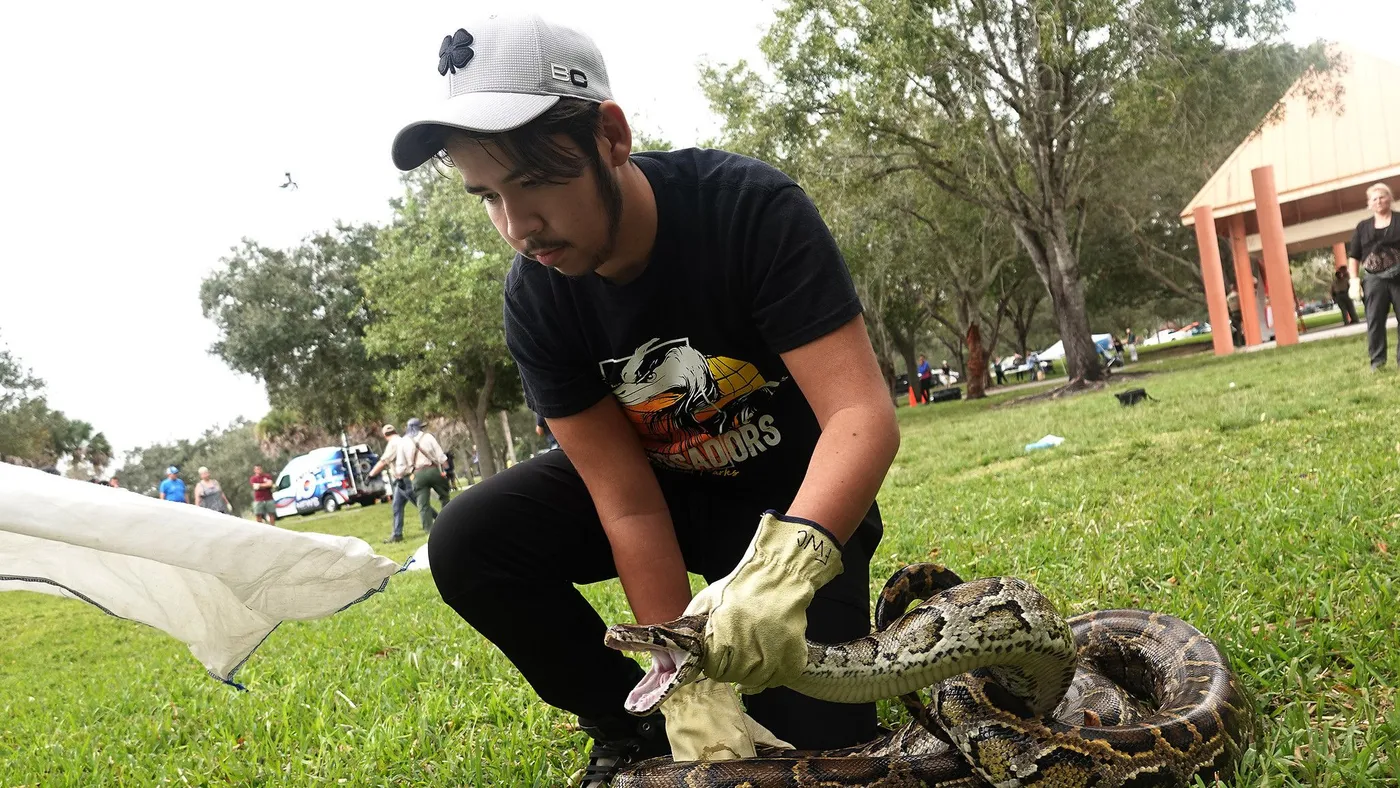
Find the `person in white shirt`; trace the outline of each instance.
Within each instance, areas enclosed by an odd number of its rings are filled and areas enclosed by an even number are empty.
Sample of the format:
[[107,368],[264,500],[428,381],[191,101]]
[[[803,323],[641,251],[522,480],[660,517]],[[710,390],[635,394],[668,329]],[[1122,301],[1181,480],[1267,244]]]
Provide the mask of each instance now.
[[403,541],[403,532],[404,510],[406,504],[414,501],[411,480],[400,459],[399,448],[403,440],[392,424],[385,424],[381,431],[387,442],[378,461],[368,475],[373,477],[387,468],[390,472],[391,480],[390,486],[393,491],[392,508],[392,522],[393,526],[391,536],[384,540],[385,544]]

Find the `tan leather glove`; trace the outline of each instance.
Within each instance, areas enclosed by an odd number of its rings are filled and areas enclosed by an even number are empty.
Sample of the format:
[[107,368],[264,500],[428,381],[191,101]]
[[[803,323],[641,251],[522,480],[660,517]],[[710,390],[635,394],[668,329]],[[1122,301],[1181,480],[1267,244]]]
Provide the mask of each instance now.
[[674,761],[727,760],[755,757],[757,744],[792,750],[792,745],[777,739],[773,734],[742,711],[737,693],[730,685],[704,678],[674,690],[671,696],[660,705],[666,720],[666,730]]
[[781,517],[770,511],[764,514],[748,550],[730,574],[698,593],[686,610],[686,615],[706,614],[704,673],[712,679],[739,684],[745,693],[784,685],[800,674],[807,661],[806,610],[817,590],[842,572],[841,545],[823,527],[805,520]]

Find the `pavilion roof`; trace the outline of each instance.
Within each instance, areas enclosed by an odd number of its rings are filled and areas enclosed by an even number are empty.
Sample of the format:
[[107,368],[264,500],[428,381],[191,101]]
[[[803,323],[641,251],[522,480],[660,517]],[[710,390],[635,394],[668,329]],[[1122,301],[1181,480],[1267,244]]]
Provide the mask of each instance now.
[[[1308,99],[1303,76],[1280,100],[1282,119],[1265,125],[1239,145],[1180,213],[1184,225],[1194,224],[1193,211],[1197,206],[1210,205],[1217,219],[1255,210],[1251,170],[1272,163],[1280,204],[1363,186],[1400,175],[1400,64],[1340,45],[1332,50],[1341,55],[1335,78],[1341,87],[1340,106]],[[1346,210],[1363,208],[1365,203],[1337,207]]]

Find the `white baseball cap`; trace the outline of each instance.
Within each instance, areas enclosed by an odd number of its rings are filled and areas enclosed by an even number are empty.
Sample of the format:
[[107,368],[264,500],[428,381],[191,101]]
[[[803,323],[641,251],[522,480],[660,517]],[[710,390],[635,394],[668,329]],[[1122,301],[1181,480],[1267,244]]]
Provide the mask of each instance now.
[[612,97],[603,57],[592,40],[582,33],[535,16],[494,15],[443,38],[437,54],[437,70],[446,82],[446,98],[418,114],[419,118],[403,127],[393,140],[392,155],[395,165],[404,172],[416,168],[441,151],[444,129],[452,128],[485,133],[505,132],[528,123],[555,105],[561,97],[572,97],[600,103]]

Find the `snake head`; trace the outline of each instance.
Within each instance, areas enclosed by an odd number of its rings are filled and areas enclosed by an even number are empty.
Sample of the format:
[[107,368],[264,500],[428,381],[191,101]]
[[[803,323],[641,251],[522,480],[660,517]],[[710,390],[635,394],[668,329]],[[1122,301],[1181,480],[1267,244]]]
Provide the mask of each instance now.
[[704,633],[708,616],[686,616],[664,624],[648,625],[614,625],[607,630],[604,640],[606,646],[621,651],[650,653],[651,665],[644,677],[629,694],[624,705],[630,713],[642,716],[653,713],[676,689],[703,677],[701,664],[704,653]]

